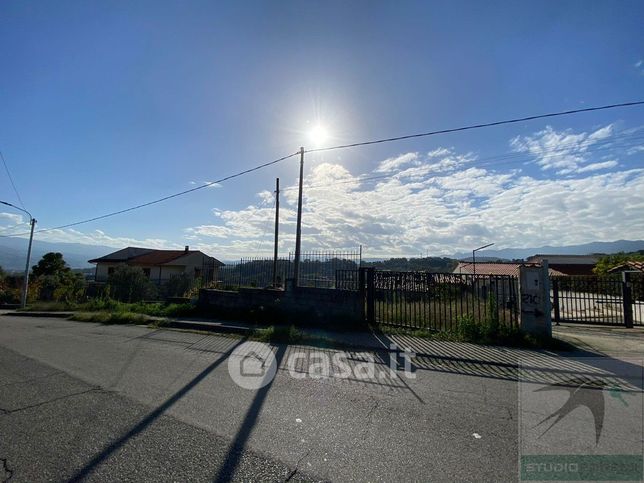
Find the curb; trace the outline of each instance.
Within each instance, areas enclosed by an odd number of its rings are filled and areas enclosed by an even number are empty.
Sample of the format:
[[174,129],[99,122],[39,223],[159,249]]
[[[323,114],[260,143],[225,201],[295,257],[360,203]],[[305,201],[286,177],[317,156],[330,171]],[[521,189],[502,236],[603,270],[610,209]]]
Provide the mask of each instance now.
[[253,328],[241,326],[229,325],[212,322],[188,321],[165,319],[169,321],[161,328],[167,328],[184,329],[206,331],[216,333],[232,333],[245,335],[252,332]]
[[68,318],[75,314],[72,312],[39,312],[19,311],[14,312],[8,312],[0,314],[0,315],[5,316],[31,317],[41,317],[64,318]]

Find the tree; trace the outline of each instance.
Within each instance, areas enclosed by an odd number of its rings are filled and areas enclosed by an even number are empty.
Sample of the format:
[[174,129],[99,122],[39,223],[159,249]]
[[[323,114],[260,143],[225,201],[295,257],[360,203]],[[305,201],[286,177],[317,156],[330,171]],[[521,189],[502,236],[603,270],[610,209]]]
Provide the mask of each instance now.
[[163,289],[164,295],[167,297],[184,297],[187,292],[189,292],[195,282],[187,273],[183,273],[171,276],[169,280],[164,284]]
[[63,301],[69,303],[75,302],[83,297],[85,286],[85,282],[82,274],[73,272],[65,261],[61,253],[53,252],[49,252],[42,257],[38,264],[32,267],[32,271],[34,278],[33,287],[37,287],[38,291],[38,299],[43,300],[50,300]]
[[124,302],[137,302],[143,300],[157,298],[157,287],[150,281],[141,268],[124,265],[116,266],[114,271],[108,278],[108,288],[110,296],[117,300]]
[[44,255],[38,263],[32,267],[32,274],[36,277],[51,275],[56,275],[63,272],[68,272],[71,270],[63,258],[63,254],[56,252],[49,252]]
[[629,261],[644,261],[644,255],[638,252],[630,253],[620,252],[616,254],[606,255],[600,258],[593,270],[595,273],[600,275],[605,274],[611,269],[624,264]]

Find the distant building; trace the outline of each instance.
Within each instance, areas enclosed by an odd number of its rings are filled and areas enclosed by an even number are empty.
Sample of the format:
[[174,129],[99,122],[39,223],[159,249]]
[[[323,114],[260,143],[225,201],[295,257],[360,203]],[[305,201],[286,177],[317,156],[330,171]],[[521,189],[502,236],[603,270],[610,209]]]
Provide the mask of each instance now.
[[644,272],[644,262],[640,261],[628,261],[613,268],[607,271],[610,273],[618,273],[626,271]]
[[168,280],[174,275],[187,274],[192,278],[206,277],[210,280],[216,280],[218,268],[224,264],[218,260],[197,250],[190,250],[187,245],[184,250],[163,250],[133,247],[128,247],[89,261],[97,265],[94,278],[96,282],[106,282],[110,274],[120,265],[140,267],[152,282],[160,284]]
[[563,275],[593,275],[593,269],[599,260],[600,256],[594,255],[567,255],[545,254],[538,254],[531,257],[527,258],[527,262],[532,263],[541,264],[547,259],[549,268],[558,272]]
[[[485,275],[505,275],[517,277],[519,276],[519,266],[540,266],[540,263],[506,262],[476,262],[475,264],[471,262],[459,262],[453,273]],[[549,266],[549,275],[563,275],[565,274]]]

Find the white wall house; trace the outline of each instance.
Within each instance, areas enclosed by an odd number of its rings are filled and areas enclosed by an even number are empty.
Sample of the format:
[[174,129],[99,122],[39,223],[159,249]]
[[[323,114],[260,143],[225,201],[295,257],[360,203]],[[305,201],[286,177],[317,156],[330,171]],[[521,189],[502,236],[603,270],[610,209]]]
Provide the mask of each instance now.
[[[212,280],[216,278],[218,268],[224,264],[215,258],[209,256],[198,250],[190,250],[187,245],[184,250],[162,250],[133,247],[128,247],[98,258],[90,260],[88,262],[96,264],[95,282],[106,282],[110,274],[120,265],[140,267],[152,282],[160,284],[168,280],[174,275],[187,274],[192,278],[205,276]],[[213,273],[203,273],[212,269]]]

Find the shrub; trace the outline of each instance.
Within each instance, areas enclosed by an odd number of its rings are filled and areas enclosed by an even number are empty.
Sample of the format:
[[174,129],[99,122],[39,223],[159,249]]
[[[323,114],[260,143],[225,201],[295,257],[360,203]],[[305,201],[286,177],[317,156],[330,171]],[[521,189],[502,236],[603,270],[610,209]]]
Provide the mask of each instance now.
[[459,318],[457,322],[456,334],[459,339],[465,341],[472,341],[477,340],[481,338],[481,329],[480,325],[476,322],[471,314],[467,314]]
[[190,291],[195,281],[191,278],[189,274],[185,273],[174,275],[163,285],[163,295],[166,297],[183,297],[186,293]]
[[483,331],[483,335],[489,338],[495,338],[499,333],[500,323],[499,319],[498,306],[494,294],[490,294],[486,303],[486,310]]
[[114,271],[108,278],[108,287],[109,285],[108,295],[116,300],[123,302],[138,302],[144,300],[155,299],[158,294],[156,286],[150,281],[141,268],[122,265],[116,267]]

